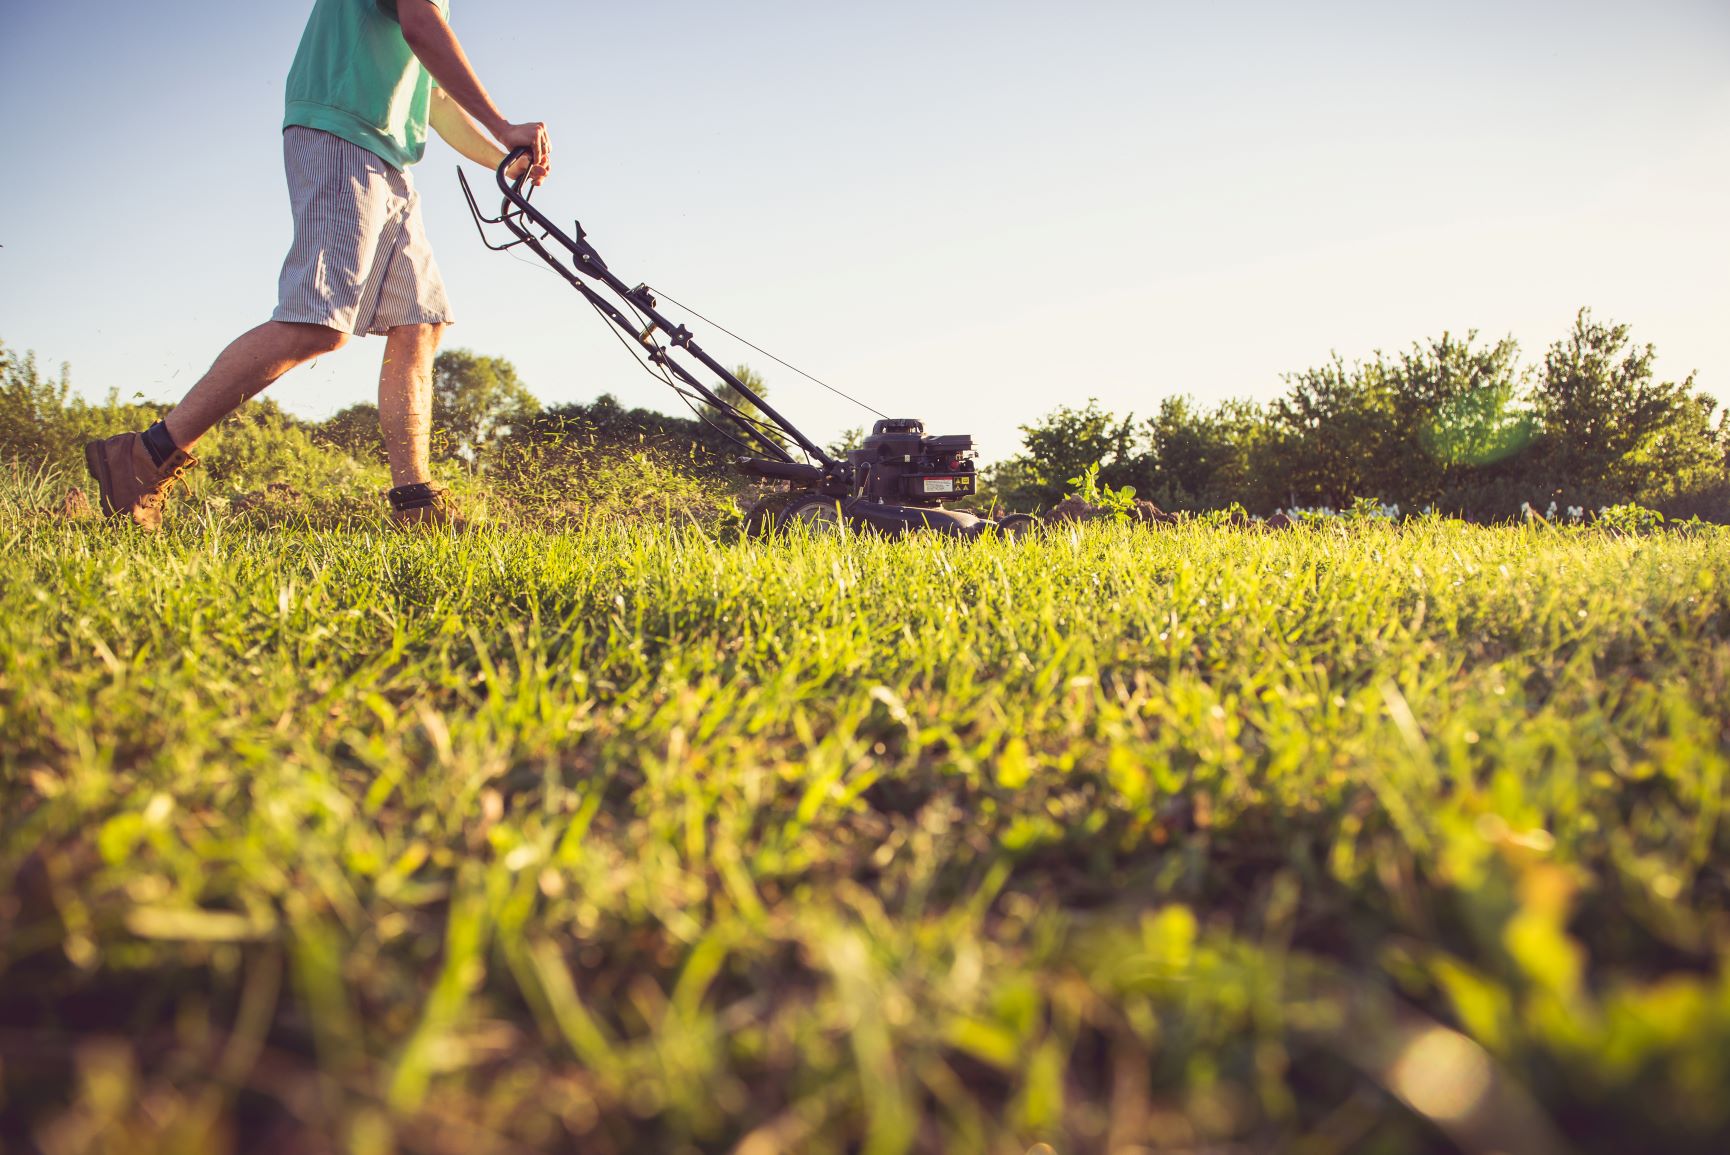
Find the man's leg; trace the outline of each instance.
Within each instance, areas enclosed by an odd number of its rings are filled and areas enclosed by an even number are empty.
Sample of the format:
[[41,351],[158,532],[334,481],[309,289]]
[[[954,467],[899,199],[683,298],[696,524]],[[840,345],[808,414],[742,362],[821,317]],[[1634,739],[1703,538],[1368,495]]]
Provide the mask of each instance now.
[[440,324],[410,324],[394,327],[388,332],[379,390],[379,416],[394,488],[431,482],[430,443],[433,368],[444,326]]
[[213,365],[165,419],[142,433],[127,432],[85,445],[86,468],[97,483],[102,511],[111,516],[126,516],[146,530],[160,526],[164,495],[175,479],[196,462],[187,451],[220,420],[297,365],[343,346],[346,334],[321,325],[272,321],[253,329],[228,345]]
[[163,421],[177,448],[186,452],[222,419],[296,366],[344,346],[348,336],[338,330],[315,324],[269,321],[239,337],[220,354],[213,365]]

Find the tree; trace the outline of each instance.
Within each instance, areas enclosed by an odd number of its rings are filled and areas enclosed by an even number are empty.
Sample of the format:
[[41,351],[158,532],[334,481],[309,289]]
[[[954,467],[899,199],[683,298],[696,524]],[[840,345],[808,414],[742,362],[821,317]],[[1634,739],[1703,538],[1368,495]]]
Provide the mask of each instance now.
[[379,410],[373,403],[358,403],[345,408],[313,427],[312,434],[316,442],[335,448],[357,458],[376,458],[384,454],[385,448],[379,423]]
[[1000,506],[1009,509],[1026,512],[1037,512],[1049,506],[1040,496],[1043,491],[1042,482],[1035,474],[1030,459],[1025,455],[1020,455],[985,466],[980,472],[975,501],[983,507]]
[[1172,509],[1197,509],[1226,506],[1234,502],[1248,506],[1258,504],[1254,489],[1254,452],[1267,424],[1261,406],[1243,400],[1227,400],[1211,410],[1202,411],[1188,395],[1165,397],[1156,415],[1146,421],[1147,451],[1137,472],[1137,489],[1162,506]]
[[[759,423],[758,428],[779,444],[785,444],[787,440],[763,414],[758,406],[746,398],[744,394],[730,382],[724,381],[711,388],[718,398],[750,420]],[[746,364],[742,363],[734,368],[733,375],[759,398],[766,401],[769,394],[767,385],[763,378]],[[709,419],[716,422],[724,429],[749,442],[748,436],[737,432],[737,422],[731,415],[714,406],[705,404],[700,407]]]
[[1381,361],[1348,366],[1336,355],[1329,364],[1285,376],[1289,392],[1271,405],[1273,442],[1263,459],[1272,489],[1296,504],[1343,506],[1359,495],[1389,498],[1384,470],[1399,441],[1392,396]]
[[104,401],[96,405],[72,394],[69,367],[63,362],[57,376],[50,377],[40,369],[34,353],[19,354],[0,343],[0,460],[16,460],[33,465],[46,464],[81,472],[83,443],[127,429],[143,428],[161,415],[156,406],[120,401],[117,390],[110,390]]
[[1723,452],[1710,421],[1716,402],[1696,393],[1693,375],[1680,382],[1659,382],[1654,375],[1655,348],[1633,344],[1628,326],[1595,322],[1587,309],[1579,311],[1571,334],[1548,349],[1533,399],[1543,427],[1543,459],[1555,484],[1586,493],[1631,497],[1659,496],[1689,487],[1722,466]]
[[513,422],[508,433],[502,433],[489,444],[484,460],[485,468],[520,477],[551,465],[563,471],[581,471],[596,461],[613,456],[651,450],[688,463],[697,472],[726,472],[728,461],[738,456],[738,446],[699,420],[648,409],[626,409],[613,394],[603,394],[590,403],[576,402],[544,409]]
[[1016,478],[1016,490],[1001,490],[1004,500],[1049,505],[1061,499],[1069,487],[1069,479],[1079,475],[1088,465],[1101,465],[1101,483],[1114,485],[1133,484],[1127,475],[1135,467],[1133,416],[1120,419],[1100,407],[1096,399],[1090,399],[1084,409],[1062,406],[1036,423],[1022,426],[1025,453],[1000,470],[1003,479]]
[[58,379],[46,376],[39,370],[34,353],[16,354],[0,343],[0,458],[57,461],[67,456],[76,434],[68,430],[65,418],[69,408],[70,385],[68,368],[63,365]]
[[519,379],[513,364],[502,358],[481,356],[465,349],[441,352],[434,363],[433,386],[434,453],[437,457],[475,462],[490,442],[509,431],[510,426],[539,410],[539,402]]
[[862,447],[867,435],[863,426],[854,426],[846,429],[832,442],[826,448],[830,455],[839,460],[844,459],[848,453]]
[[1492,468],[1523,452],[1535,440],[1537,423],[1525,400],[1525,388],[1517,343],[1508,337],[1492,346],[1478,346],[1476,332],[1468,332],[1463,341],[1444,331],[1440,339],[1415,344],[1394,363],[1376,362],[1392,398],[1394,442],[1383,487],[1387,496],[1414,506],[1438,502],[1447,494],[1459,494],[1492,476]]

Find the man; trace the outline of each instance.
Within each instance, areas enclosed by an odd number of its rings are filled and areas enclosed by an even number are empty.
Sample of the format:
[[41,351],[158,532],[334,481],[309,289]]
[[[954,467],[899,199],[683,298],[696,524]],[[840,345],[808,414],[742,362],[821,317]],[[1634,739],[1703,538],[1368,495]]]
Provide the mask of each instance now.
[[287,83],[284,151],[295,225],[293,246],[280,275],[279,302],[271,320],[233,341],[167,417],[141,433],[126,433],[86,445],[86,464],[98,483],[104,512],[155,530],[168,487],[195,462],[189,451],[219,421],[294,367],[344,346],[350,334],[386,336],[378,409],[394,487],[388,496],[398,523],[443,525],[451,519],[440,491],[430,483],[429,454],[432,367],[443,328],[453,319],[422,223],[418,196],[406,170],[423,156],[428,124],[454,149],[477,164],[495,168],[513,148],[531,149],[512,175],[526,167],[537,185],[550,171],[550,143],[543,123],[511,123],[495,108],[448,23],[450,0],[316,0]]

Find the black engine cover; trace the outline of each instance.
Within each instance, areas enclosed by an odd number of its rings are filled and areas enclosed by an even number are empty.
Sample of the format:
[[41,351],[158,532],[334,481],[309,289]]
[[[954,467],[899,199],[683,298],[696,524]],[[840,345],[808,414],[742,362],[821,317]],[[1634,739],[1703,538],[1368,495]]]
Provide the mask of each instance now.
[[861,448],[849,452],[848,459],[855,469],[858,496],[876,501],[922,507],[934,507],[946,501],[972,496],[976,490],[976,472],[973,457],[973,442],[970,435],[926,436],[922,422],[916,419],[886,419],[877,422]]

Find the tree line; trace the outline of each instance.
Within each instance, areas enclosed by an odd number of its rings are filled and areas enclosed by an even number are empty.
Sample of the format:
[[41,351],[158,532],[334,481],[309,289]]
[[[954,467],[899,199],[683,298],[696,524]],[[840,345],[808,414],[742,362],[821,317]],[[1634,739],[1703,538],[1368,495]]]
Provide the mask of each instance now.
[[[477,472],[506,475],[557,466],[579,468],[587,456],[646,448],[684,460],[692,470],[720,471],[739,450],[713,423],[623,405],[609,393],[590,401],[543,407],[506,358],[457,349],[439,353],[433,372],[433,454],[436,460]],[[84,442],[127,429],[142,429],[159,417],[165,408],[110,391],[104,400],[88,400],[74,392],[66,365],[50,375],[32,353],[18,353],[0,344],[0,461],[59,468],[81,476]],[[297,455],[369,463],[385,459],[377,406],[370,402],[351,405],[323,420],[297,419],[267,397],[254,400],[210,434],[198,449],[206,475],[236,480]],[[743,365],[737,371],[752,388],[765,390],[760,378]]]
[[[1023,450],[986,470],[983,498],[1019,509],[1048,509],[1089,466],[1098,466],[1101,484],[1127,486],[1168,510],[1342,508],[1364,498],[1487,520],[1516,516],[1523,505],[1594,508],[1633,501],[1676,514],[1730,521],[1730,417],[1693,380],[1663,381],[1654,374],[1655,349],[1635,342],[1627,325],[1600,322],[1582,309],[1569,332],[1533,364],[1523,363],[1517,343],[1446,334],[1401,352],[1350,363],[1340,359],[1284,377],[1285,392],[1271,401],[1228,400],[1208,407],[1183,394],[1164,397],[1151,416],[1115,415],[1094,401],[1058,409],[1023,427]],[[696,472],[721,474],[741,450],[716,422],[623,406],[610,393],[588,402],[543,407],[505,359],[457,349],[438,356],[433,379],[435,456],[506,480],[579,472],[606,454],[648,447]],[[0,457],[77,469],[83,440],[154,421],[157,408],[135,403],[85,401],[72,393],[67,374],[45,375],[33,357],[0,348]],[[218,432],[218,474],[243,474],[250,462],[317,450],[364,462],[383,460],[376,406],[359,403],[323,421],[301,421],[262,400]],[[754,390],[767,395],[761,377],[743,365],[736,370]],[[855,429],[836,442],[838,452],[859,438]]]
[[1024,427],[1024,451],[988,471],[991,488],[1007,505],[1042,506],[1060,498],[1083,468],[1098,463],[1101,483],[1129,487],[1170,511],[1217,509],[1238,505],[1258,515],[1292,508],[1343,507],[1364,498],[1487,520],[1516,516],[1526,503],[1537,509],[1636,502],[1684,515],[1730,520],[1730,417],[1689,378],[1676,382],[1656,377],[1654,347],[1638,344],[1625,325],[1599,322],[1582,309],[1568,335],[1551,345],[1537,364],[1524,364],[1512,338],[1490,343],[1446,333],[1396,354],[1350,363],[1340,359],[1284,377],[1285,393],[1267,403],[1233,399],[1207,407],[1184,395],[1166,397],[1150,417],[1116,416],[1091,400],[1082,407],[1065,406]]

